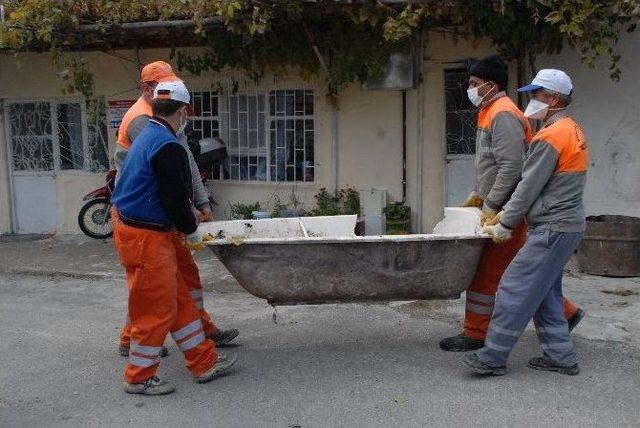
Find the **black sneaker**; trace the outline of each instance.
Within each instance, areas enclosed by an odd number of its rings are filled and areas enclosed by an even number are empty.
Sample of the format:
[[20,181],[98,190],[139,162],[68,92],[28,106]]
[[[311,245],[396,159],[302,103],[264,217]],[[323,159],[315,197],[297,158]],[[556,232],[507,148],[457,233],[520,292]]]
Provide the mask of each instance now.
[[466,355],[461,359],[463,363],[473,369],[476,373],[486,375],[497,376],[501,376],[506,374],[506,366],[498,367],[493,367],[486,364],[479,359],[475,353],[472,354]]
[[[128,345],[124,345],[120,344],[118,348],[118,352],[120,356],[128,357],[130,348]],[[165,357],[169,354],[168,349],[168,348],[163,346],[160,355],[160,357]]]
[[579,308],[576,312],[573,317],[568,320],[568,327],[570,333],[580,322],[585,316],[585,311]]
[[138,394],[152,396],[164,395],[172,393],[175,391],[175,387],[171,384],[162,380],[156,376],[154,376],[141,383],[131,383],[125,382],[124,387],[125,392],[132,394]]
[[239,335],[239,331],[236,329],[223,330],[219,329],[214,333],[209,335],[207,338],[214,341],[216,345],[216,347],[220,347],[224,346],[228,344],[232,341]]
[[210,369],[200,376],[195,379],[197,383],[206,383],[223,374],[227,373],[232,367],[236,362],[238,358],[237,354],[233,353],[229,353],[225,355],[218,355],[218,359]]
[[468,337],[463,334],[459,334],[459,335],[451,337],[446,338],[440,341],[439,345],[442,350],[452,352],[466,352],[481,349],[484,345],[484,340],[480,340],[472,339]]
[[530,368],[537,370],[552,371],[567,375],[575,375],[579,374],[580,370],[578,364],[571,366],[563,366],[559,365],[548,357],[545,356],[541,357],[537,357],[530,360],[527,365]]

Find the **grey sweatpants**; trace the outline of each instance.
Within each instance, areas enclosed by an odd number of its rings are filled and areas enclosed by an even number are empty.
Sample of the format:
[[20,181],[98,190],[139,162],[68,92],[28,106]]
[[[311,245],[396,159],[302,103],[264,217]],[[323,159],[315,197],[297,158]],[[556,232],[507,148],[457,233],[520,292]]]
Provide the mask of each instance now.
[[545,355],[561,366],[571,366],[577,363],[575,350],[569,336],[568,326],[564,314],[563,306],[562,279],[563,269],[582,238],[582,233],[556,232],[543,228],[530,229],[525,244],[517,254],[505,272],[500,283],[484,347],[475,353],[483,363],[493,367],[505,366],[510,353],[529,322],[533,318],[541,347]]

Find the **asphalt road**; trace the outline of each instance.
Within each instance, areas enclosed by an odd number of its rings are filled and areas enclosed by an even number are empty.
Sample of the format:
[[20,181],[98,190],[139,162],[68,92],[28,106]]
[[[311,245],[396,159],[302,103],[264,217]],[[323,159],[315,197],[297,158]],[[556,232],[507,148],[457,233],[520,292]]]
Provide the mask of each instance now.
[[603,427],[640,426],[640,360],[637,348],[619,343],[575,339],[583,373],[574,377],[529,370],[525,361],[539,353],[535,335],[527,331],[513,354],[508,375],[497,379],[474,376],[459,362],[459,355],[441,352],[436,345],[441,337],[458,332],[454,324],[427,316],[409,314],[399,306],[351,304],[278,308],[277,324],[272,321],[273,309],[263,301],[241,293],[206,293],[206,304],[221,326],[241,329],[238,345],[232,349],[240,355],[238,368],[231,374],[205,385],[195,384],[184,367],[177,348],[171,346],[171,355],[162,361],[159,375],[177,384],[177,393],[163,397],[128,396],[121,390],[123,358],[116,356],[117,333],[124,314],[124,290],[121,281],[57,279],[31,276],[0,277],[0,427],[48,426],[193,426],[248,427],[315,427],[524,426]]

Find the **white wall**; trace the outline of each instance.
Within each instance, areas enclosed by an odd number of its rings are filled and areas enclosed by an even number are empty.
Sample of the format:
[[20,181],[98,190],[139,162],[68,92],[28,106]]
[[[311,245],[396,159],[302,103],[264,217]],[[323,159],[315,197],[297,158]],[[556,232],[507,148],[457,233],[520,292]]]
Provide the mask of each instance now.
[[620,66],[622,73],[621,80],[616,83],[610,79],[606,61],[602,61],[596,69],[589,69],[581,64],[578,55],[568,47],[559,55],[540,58],[536,64],[537,68],[559,68],[568,73],[573,80],[574,90],[574,100],[569,110],[572,115],[584,128],[588,141],[591,157],[585,196],[585,202],[588,215],[601,214],[618,214],[640,216],[640,57],[638,53],[640,46],[640,30],[634,33],[625,34],[616,48],[621,55]]
[[[310,209],[314,206],[313,195],[322,187],[333,189],[336,179],[334,162],[338,162],[337,183],[339,187],[351,186],[387,188],[390,200],[398,201],[402,199],[401,126],[401,93],[386,91],[362,91],[359,84],[353,84],[340,94],[335,108],[325,97],[326,86],[322,78],[303,83],[294,73],[290,76],[269,76],[260,83],[261,87],[305,87],[314,89],[316,96],[316,182],[311,184],[273,183],[209,183],[220,204],[215,211],[219,219],[228,216],[230,202],[269,202],[274,194],[286,201],[292,192]],[[605,65],[598,70],[585,69],[568,47],[561,56],[541,58],[538,65],[564,68],[574,78],[575,90],[574,115],[583,125],[589,138],[593,164],[589,173],[586,201],[589,214],[609,212],[639,215],[640,209],[640,143],[640,100],[640,84],[636,79],[640,66],[640,58],[633,56],[640,44],[640,33],[624,39],[620,46],[623,74],[621,83],[610,82]],[[455,62],[471,57],[478,58],[495,52],[486,42],[453,41],[437,33],[430,33],[425,43],[422,85],[407,93],[407,200],[412,209],[414,231],[428,232],[441,217],[445,199],[445,140],[444,71]],[[22,67],[17,67],[12,59],[0,58],[0,98],[37,97],[60,97],[62,86],[50,64],[48,53],[22,55]],[[117,51],[118,58],[99,52],[87,53],[96,82],[96,94],[111,99],[130,99],[139,96],[136,54],[132,51]],[[58,181],[59,232],[77,232],[76,217],[82,195],[103,182],[103,174],[80,173],[63,176]],[[6,142],[0,128],[0,233],[8,231],[9,223]],[[226,79],[242,79],[241,73],[230,69],[220,73],[193,76],[182,72],[184,80],[193,88],[206,88]],[[143,64],[158,59],[168,60],[169,50],[140,50],[139,59]],[[110,129],[110,154],[115,142],[115,132]],[[511,90],[515,85],[515,67],[511,67]],[[337,134],[333,132],[334,113],[337,120]]]

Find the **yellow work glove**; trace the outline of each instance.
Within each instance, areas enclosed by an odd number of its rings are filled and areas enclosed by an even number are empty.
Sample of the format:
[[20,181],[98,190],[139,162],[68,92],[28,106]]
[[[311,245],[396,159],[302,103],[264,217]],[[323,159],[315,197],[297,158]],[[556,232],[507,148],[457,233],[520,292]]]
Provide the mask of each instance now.
[[491,226],[499,224],[502,216],[503,215],[503,211],[501,211],[492,217],[488,218],[487,218],[483,225],[484,226]]
[[461,207],[476,207],[481,208],[483,205],[483,200],[477,192],[473,191],[469,195],[465,201],[461,204]]
[[[480,218],[480,225],[483,226],[489,221],[494,219],[498,214],[498,211],[488,207],[485,202],[482,207],[482,210]],[[495,224],[497,223],[492,223]]]
[[199,251],[204,249],[206,245],[205,243],[214,240],[214,236],[210,233],[201,231],[202,230],[197,230],[190,234],[185,236],[185,242],[186,246],[193,250]]
[[509,241],[512,237],[512,230],[504,226],[500,222],[499,224],[488,226],[483,226],[482,232],[490,235],[494,243],[500,244]]

